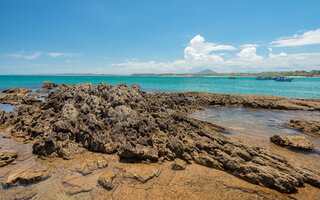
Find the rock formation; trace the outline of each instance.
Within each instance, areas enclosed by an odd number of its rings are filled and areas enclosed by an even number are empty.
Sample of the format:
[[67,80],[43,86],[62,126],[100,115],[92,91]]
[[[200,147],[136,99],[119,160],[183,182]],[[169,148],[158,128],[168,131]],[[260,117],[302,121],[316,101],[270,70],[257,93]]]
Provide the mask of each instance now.
[[314,146],[312,143],[303,136],[287,136],[275,135],[271,137],[270,138],[271,142],[272,142],[278,145],[288,147],[293,149],[309,151],[313,150]]
[[[223,136],[219,131],[225,130],[222,127],[206,122],[188,117],[188,114],[201,108],[195,100],[189,99],[185,93],[174,93],[156,92],[151,94],[142,91],[138,85],[132,84],[129,88],[125,83],[115,86],[100,82],[97,86],[88,83],[76,85],[63,84],[47,96],[45,103],[37,102],[16,106],[17,115],[9,122],[12,126],[11,137],[24,137],[25,141],[33,142],[33,153],[46,157],[60,157],[69,159],[85,150],[110,154],[117,153],[121,160],[128,162],[139,162],[143,161],[154,162],[179,158],[187,162],[194,162],[209,167],[225,170],[247,181],[288,193],[296,191],[296,187],[302,186],[305,182],[320,188],[320,174],[289,162],[283,157],[262,148],[250,146]],[[100,183],[106,187],[113,181],[112,176],[106,175],[107,179],[101,178]]]
[[36,93],[49,93],[51,92],[47,89],[43,89],[45,90],[36,90]]
[[202,105],[205,106],[223,106],[240,107],[260,109],[268,109],[289,110],[320,110],[320,99],[293,99],[282,97],[267,95],[247,95],[225,94],[220,94],[200,92],[184,92],[185,96],[191,97]]
[[289,121],[291,122],[287,122],[282,125],[291,128],[297,129],[303,132],[308,133],[312,133],[318,135],[320,135],[320,122],[319,120],[315,120],[299,119],[293,119]]
[[59,86],[58,85],[57,83],[53,83],[49,81],[44,81],[41,85],[41,87],[47,89],[51,89]]
[[15,160],[16,160],[18,155],[18,151],[14,151],[16,150],[12,151],[5,151],[0,153],[0,167],[1,167],[5,166],[9,164]]

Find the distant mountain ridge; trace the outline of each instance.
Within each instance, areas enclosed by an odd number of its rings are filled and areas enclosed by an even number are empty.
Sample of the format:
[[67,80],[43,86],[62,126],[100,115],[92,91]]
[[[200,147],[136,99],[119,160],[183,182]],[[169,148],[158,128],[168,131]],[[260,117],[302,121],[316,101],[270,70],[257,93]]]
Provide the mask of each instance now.
[[205,75],[208,74],[218,74],[216,72],[209,69],[204,69],[206,70],[203,70],[195,74]]

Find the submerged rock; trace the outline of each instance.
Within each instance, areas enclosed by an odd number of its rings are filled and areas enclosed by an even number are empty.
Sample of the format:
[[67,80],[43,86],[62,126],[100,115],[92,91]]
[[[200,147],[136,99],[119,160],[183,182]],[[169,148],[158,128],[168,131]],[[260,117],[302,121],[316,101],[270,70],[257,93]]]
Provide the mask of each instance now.
[[271,142],[281,146],[285,146],[290,148],[295,149],[309,151],[313,150],[314,146],[312,143],[303,136],[287,136],[275,135],[271,137],[270,138]]
[[294,163],[290,163],[283,157],[262,148],[250,146],[223,136],[219,131],[225,128],[207,122],[191,118],[187,115],[196,110],[202,109],[195,100],[188,98],[185,93],[169,93],[163,92],[147,93],[141,90],[138,85],[133,84],[129,87],[125,84],[120,84],[116,86],[100,83],[96,86],[89,83],[75,85],[62,84],[53,92],[46,97],[46,102],[28,105],[24,104],[16,107],[17,115],[12,122],[11,137],[20,137],[24,134],[25,140],[33,142],[33,153],[40,156],[70,158],[86,150],[96,152],[112,154],[117,153],[121,160],[133,162],[154,162],[166,160],[182,159],[188,162],[194,162],[208,167],[226,170],[231,173],[250,182],[272,188],[282,192],[294,192],[298,186],[308,183],[320,188],[320,177],[319,173],[297,167]]
[[34,92],[39,93],[49,93],[51,92],[47,89],[43,89],[45,90],[37,90]]
[[98,180],[99,184],[100,184],[108,190],[112,190],[115,186],[113,182],[116,177],[116,174],[111,170],[109,170],[105,172],[101,175],[100,176]]
[[83,176],[75,175],[70,175],[65,177],[64,177],[62,181],[63,187],[64,185],[63,189],[67,195],[72,195],[84,192],[89,192],[94,188],[84,181],[86,180]]
[[23,170],[18,170],[11,173],[8,177],[5,183],[6,186],[11,186],[18,183],[21,184],[30,184],[34,182],[39,181],[44,178],[47,174],[47,170],[41,169],[35,170],[31,170],[21,169]]
[[44,81],[41,85],[41,87],[47,89],[51,89],[57,87],[59,86],[57,85],[59,84],[48,81]]
[[283,125],[287,127],[297,129],[303,132],[307,133],[311,133],[315,134],[320,135],[320,122],[319,120],[315,120],[299,119],[293,119],[288,122],[284,123]]
[[1,167],[5,166],[9,164],[15,160],[16,160],[18,155],[18,151],[16,150],[12,150],[14,151],[5,151],[0,153],[0,167]]

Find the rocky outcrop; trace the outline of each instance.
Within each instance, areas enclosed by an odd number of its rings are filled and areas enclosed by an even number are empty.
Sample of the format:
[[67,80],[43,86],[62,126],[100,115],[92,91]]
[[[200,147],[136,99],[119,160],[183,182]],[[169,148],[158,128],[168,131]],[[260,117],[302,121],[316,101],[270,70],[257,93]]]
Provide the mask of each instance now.
[[268,109],[289,110],[320,110],[320,99],[293,99],[282,97],[267,95],[247,95],[225,94],[220,94],[200,92],[184,92],[185,95],[192,98],[199,103],[204,106],[221,106],[240,107],[260,109]]
[[18,155],[18,151],[14,150],[12,151],[5,151],[0,153],[0,167],[6,166],[7,165],[16,160]]
[[47,89],[43,89],[45,90],[37,90],[34,92],[39,93],[49,93],[51,92]]
[[39,97],[39,94],[27,94],[32,91],[27,89],[21,88],[10,88],[12,89],[8,89],[1,91],[4,93],[0,93],[0,103],[6,104],[17,105],[21,104],[22,103],[30,103],[30,101],[36,102],[40,100],[35,98]]
[[71,158],[85,150],[111,154],[116,153],[122,161],[131,162],[154,162],[179,158],[187,162],[194,162],[208,167],[222,169],[250,182],[288,193],[296,191],[296,187],[302,186],[305,182],[320,188],[320,174],[298,166],[289,162],[283,157],[262,148],[250,146],[223,136],[219,131],[224,129],[216,125],[188,117],[189,113],[202,108],[198,106],[197,101],[189,98],[183,93],[174,93],[156,92],[151,94],[140,90],[139,85],[133,84],[129,87],[125,84],[120,84],[116,86],[100,83],[96,86],[87,83],[78,85],[63,84],[46,97],[46,102],[31,105],[25,104],[16,107],[17,114],[12,123],[11,136],[25,137],[25,141],[33,141],[33,153],[46,157],[54,157]]
[[271,137],[270,138],[271,142],[272,142],[278,145],[288,147],[293,149],[309,151],[313,150],[314,146],[312,143],[303,136],[287,136],[275,135]]
[[293,119],[288,122],[287,122],[282,125],[291,128],[297,129],[303,132],[308,133],[312,133],[318,135],[320,135],[320,122],[319,120],[315,120],[299,119]]
[[57,87],[59,86],[57,85],[59,84],[48,81],[45,81],[41,84],[41,88],[50,89]]
[[28,89],[22,88],[12,88],[10,89],[6,89],[1,92],[6,93],[29,93],[33,91]]
[[13,112],[7,113],[4,111],[0,111],[0,125],[2,125],[6,123],[10,124],[11,122],[12,124],[11,119],[12,121],[15,115]]
[[39,181],[48,175],[48,174],[47,170],[43,169],[32,170],[28,170],[22,169],[24,170],[19,170],[15,171],[10,174],[9,175],[5,183],[6,186],[11,186],[15,184],[30,184],[34,182]]

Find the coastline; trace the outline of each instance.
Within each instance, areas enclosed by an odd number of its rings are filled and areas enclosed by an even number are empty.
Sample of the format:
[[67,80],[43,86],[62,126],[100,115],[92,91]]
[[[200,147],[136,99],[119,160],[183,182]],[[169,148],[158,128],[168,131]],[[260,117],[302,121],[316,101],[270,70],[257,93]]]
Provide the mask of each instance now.
[[[157,194],[170,189],[164,186],[175,182],[174,187],[180,191],[188,191],[187,182],[196,180],[195,187],[205,184],[213,185],[211,181],[204,178],[209,174],[214,179],[222,181],[227,188],[235,187],[234,183],[239,184],[241,189],[252,190],[254,194],[265,195],[270,198],[279,198],[284,199],[306,195],[306,190],[298,188],[302,183],[310,194],[316,195],[316,187],[320,187],[320,176],[318,171],[300,169],[296,163],[290,161],[288,166],[284,157],[257,146],[253,147],[237,140],[232,140],[222,134],[229,127],[223,127],[213,123],[188,117],[192,112],[204,110],[203,106],[226,107],[240,107],[267,110],[303,110],[307,112],[318,112],[320,108],[320,99],[292,99],[267,95],[235,95],[194,92],[169,93],[163,92],[147,93],[141,90],[139,86],[134,84],[129,87],[125,84],[114,86],[101,83],[96,86],[89,84],[80,84],[76,85],[62,84],[55,90],[46,95],[46,102],[38,101],[38,96],[29,94],[24,90],[8,90],[2,100],[15,105],[18,116],[3,113],[1,117],[2,128],[6,133],[5,137],[31,145],[33,153],[27,163],[20,161],[16,167],[10,165],[0,170],[0,174],[16,173],[17,168],[30,165],[34,167],[39,165],[38,159],[43,159],[42,163],[51,162],[50,171],[46,163],[40,166],[45,168],[46,175],[40,170],[31,173],[40,173],[43,180],[30,187],[37,191],[38,187],[46,187],[56,181],[61,182],[62,186],[68,186],[65,190],[66,195],[77,195],[87,199],[89,193],[97,197],[104,195],[112,195],[114,191],[121,192],[119,197],[133,191],[130,187],[142,187],[143,194],[150,195],[147,188],[159,181],[161,187],[152,190]],[[208,193],[217,198],[223,196],[221,185],[215,185],[216,189]],[[236,191],[231,189],[231,196],[241,195],[243,199],[254,197],[249,193]],[[184,168],[180,174],[171,169],[174,164]],[[55,175],[59,172],[70,175],[65,178]],[[13,191],[10,187],[1,191],[7,194]],[[266,175],[272,180],[271,184],[263,179]],[[83,165],[77,162],[77,158],[82,156]],[[177,181],[182,176],[186,178],[182,179],[182,186]],[[80,130],[89,135],[77,135]],[[174,193],[162,198],[176,197]],[[92,160],[89,155],[93,154],[98,158]],[[171,180],[166,180],[167,176],[176,177]],[[194,197],[200,198],[202,194],[196,193]],[[68,167],[63,167],[68,162],[73,164]],[[89,182],[85,183],[86,177],[90,177]],[[2,181],[6,181],[7,176],[3,176]],[[71,160],[62,162],[61,158]],[[1,145],[6,149],[6,143]],[[20,186],[19,191],[25,191]],[[51,193],[58,188],[52,188]],[[242,169],[249,170],[249,174]],[[305,177],[298,176],[297,172]],[[184,138],[182,143],[179,138]],[[100,186],[94,186],[98,182]],[[123,135],[123,131],[128,133]]]

